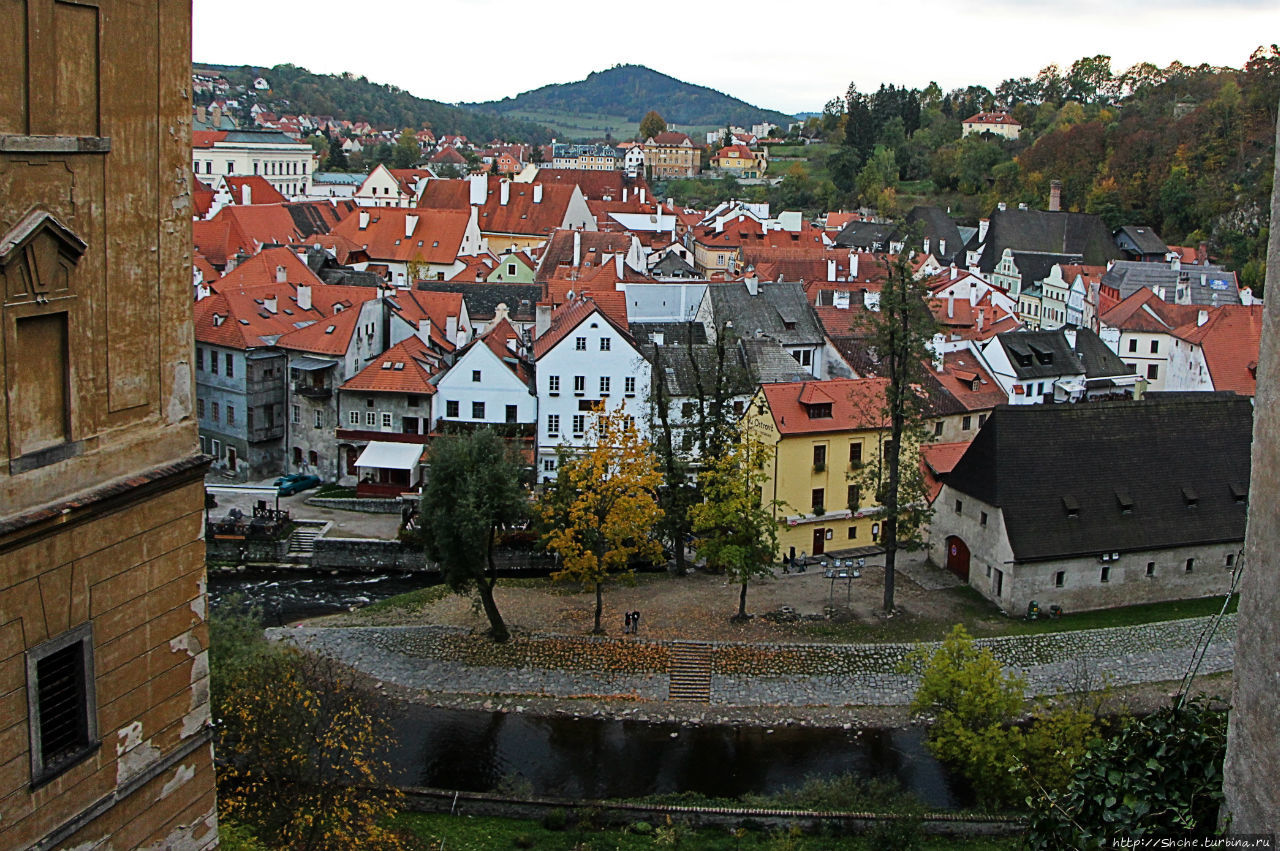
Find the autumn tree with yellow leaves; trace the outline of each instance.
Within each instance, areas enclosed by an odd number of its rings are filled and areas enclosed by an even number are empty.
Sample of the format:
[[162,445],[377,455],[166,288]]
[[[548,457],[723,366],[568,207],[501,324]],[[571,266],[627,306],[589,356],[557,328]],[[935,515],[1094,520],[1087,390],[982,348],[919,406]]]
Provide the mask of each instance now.
[[391,725],[377,702],[356,685],[336,661],[267,643],[250,616],[214,618],[211,666],[216,737],[218,816],[245,825],[268,847],[306,851],[335,851],[355,848],[397,851],[407,845],[383,824],[394,814],[399,793],[384,783],[389,768],[382,756],[391,736]]
[[618,410],[594,412],[587,436],[587,448],[579,452],[561,452],[558,480],[544,492],[540,510],[546,529],[543,540],[547,548],[559,556],[562,567],[551,575],[556,580],[575,581],[595,591],[594,633],[602,634],[603,585],[610,575],[629,575],[634,561],[661,562],[663,549],[652,533],[663,515],[655,496],[662,479],[649,443],[640,436],[631,417]]

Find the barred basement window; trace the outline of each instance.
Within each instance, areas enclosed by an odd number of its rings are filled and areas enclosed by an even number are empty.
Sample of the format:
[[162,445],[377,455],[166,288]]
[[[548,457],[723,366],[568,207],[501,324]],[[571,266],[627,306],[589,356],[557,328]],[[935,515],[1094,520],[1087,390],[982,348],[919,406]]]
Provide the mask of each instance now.
[[93,666],[92,625],[87,623],[28,650],[26,657],[28,708],[32,786],[38,786],[52,779],[94,752],[98,746]]

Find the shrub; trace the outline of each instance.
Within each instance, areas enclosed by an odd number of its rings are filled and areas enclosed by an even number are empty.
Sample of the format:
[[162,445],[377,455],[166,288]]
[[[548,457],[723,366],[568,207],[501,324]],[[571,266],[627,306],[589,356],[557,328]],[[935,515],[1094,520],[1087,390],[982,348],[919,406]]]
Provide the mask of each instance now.
[[562,831],[567,827],[568,821],[568,817],[566,811],[561,808],[556,808],[547,812],[542,819],[542,826],[548,830],[557,831]]

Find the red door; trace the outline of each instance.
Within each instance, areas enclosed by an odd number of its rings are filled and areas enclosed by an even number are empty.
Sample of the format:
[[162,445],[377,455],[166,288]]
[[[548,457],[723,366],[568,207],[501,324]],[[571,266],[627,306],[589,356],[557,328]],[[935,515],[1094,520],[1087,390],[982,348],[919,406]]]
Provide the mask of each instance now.
[[826,529],[821,528],[816,528],[813,533],[813,546],[812,555],[816,556],[824,554],[825,536]]
[[946,568],[960,578],[967,582],[969,577],[970,563],[970,553],[969,549],[963,540],[956,536],[949,536],[946,540],[947,553],[946,558]]

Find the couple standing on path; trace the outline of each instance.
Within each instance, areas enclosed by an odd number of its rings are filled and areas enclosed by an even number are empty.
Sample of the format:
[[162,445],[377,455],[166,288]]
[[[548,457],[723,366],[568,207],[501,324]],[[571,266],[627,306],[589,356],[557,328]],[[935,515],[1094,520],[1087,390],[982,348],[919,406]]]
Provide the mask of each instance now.
[[640,620],[640,611],[627,611],[624,616],[624,634],[636,634],[638,631],[638,627]]

